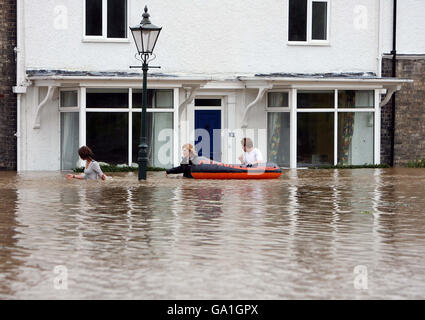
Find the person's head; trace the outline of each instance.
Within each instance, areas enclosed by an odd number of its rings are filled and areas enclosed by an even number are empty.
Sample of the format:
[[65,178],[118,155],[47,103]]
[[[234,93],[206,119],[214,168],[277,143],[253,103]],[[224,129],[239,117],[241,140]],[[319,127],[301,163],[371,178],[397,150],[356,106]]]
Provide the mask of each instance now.
[[92,150],[88,147],[86,146],[82,146],[78,151],[78,153],[81,159],[84,160],[90,160],[90,161],[94,159],[94,154]]
[[250,151],[252,150],[254,145],[253,146],[253,141],[249,138],[243,138],[241,142],[242,146],[244,152]]
[[193,156],[196,156],[197,154],[192,144],[184,144],[182,148],[183,154],[184,157],[189,158]]

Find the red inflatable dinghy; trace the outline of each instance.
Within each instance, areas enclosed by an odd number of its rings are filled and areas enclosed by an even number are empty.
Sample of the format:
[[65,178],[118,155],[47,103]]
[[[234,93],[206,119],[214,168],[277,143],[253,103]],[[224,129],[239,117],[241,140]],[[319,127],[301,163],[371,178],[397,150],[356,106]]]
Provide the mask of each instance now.
[[191,168],[191,175],[196,179],[278,179],[282,174],[280,167],[273,163],[249,167],[241,165],[224,164],[209,160],[203,160],[197,165],[193,165]]

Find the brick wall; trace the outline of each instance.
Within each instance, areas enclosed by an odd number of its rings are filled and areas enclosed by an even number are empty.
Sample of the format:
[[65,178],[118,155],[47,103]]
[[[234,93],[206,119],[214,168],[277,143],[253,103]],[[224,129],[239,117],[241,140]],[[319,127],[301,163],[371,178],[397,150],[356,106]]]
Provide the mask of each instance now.
[[16,47],[16,1],[10,0],[0,0],[0,67],[1,71],[0,80],[0,170],[16,170],[16,138],[14,135],[16,131],[16,95],[12,92],[12,88],[16,83],[16,69],[14,48]]
[[[400,57],[397,61],[396,70],[398,78],[405,78],[414,80],[413,84],[404,84],[401,90],[396,93],[395,98],[396,103],[395,120],[394,166],[404,166],[411,160],[417,160],[425,158],[425,56],[419,56],[415,57]],[[381,162],[390,163],[391,125],[392,114],[390,101],[387,105],[382,108],[381,141]],[[391,59],[383,58],[383,76],[391,76],[392,64]]]

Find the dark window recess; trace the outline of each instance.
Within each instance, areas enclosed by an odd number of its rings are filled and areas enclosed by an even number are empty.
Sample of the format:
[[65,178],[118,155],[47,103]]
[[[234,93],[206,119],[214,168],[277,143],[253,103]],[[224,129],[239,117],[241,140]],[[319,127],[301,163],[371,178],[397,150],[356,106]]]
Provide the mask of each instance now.
[[289,41],[307,41],[307,0],[289,0],[289,27],[288,25],[289,32],[289,36],[288,34]]
[[128,90],[124,89],[124,90],[119,89],[114,92],[107,92],[108,89],[87,89],[86,98],[86,107],[89,108],[128,108]]
[[102,36],[102,0],[86,0],[86,29],[85,31],[87,36]]
[[195,99],[195,106],[198,107],[207,107],[211,106],[215,107],[220,107],[221,105],[221,99]]
[[[142,91],[140,90],[135,90],[137,89],[133,90],[133,94],[132,103],[133,103],[132,107],[135,108],[142,108],[142,104],[143,100]],[[154,89],[153,91],[152,89],[147,91],[147,108],[153,108],[153,103]]]
[[312,39],[315,40],[327,40],[327,3],[325,2],[313,2],[312,5]]
[[112,164],[128,164],[128,113],[119,113],[121,112],[107,113],[87,112],[86,118],[87,136],[87,144],[93,151],[95,155],[95,160]]
[[127,38],[127,0],[108,0],[107,15],[108,26],[107,27],[107,38]]

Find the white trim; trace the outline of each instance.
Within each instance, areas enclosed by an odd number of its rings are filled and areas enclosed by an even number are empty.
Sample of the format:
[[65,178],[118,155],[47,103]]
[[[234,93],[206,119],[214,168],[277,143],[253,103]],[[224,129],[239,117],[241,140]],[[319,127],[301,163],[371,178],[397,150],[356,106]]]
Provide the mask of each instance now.
[[[147,112],[154,113],[156,113],[173,112],[177,110],[173,109],[162,109],[150,108],[146,108]],[[142,112],[142,109],[140,108],[133,108],[132,111],[135,112]],[[115,109],[117,110],[119,109]],[[120,111],[116,111],[118,112]]]
[[334,108],[301,108],[297,108],[296,111],[300,113],[310,113],[329,112],[327,113],[336,111],[335,110]]
[[[80,103],[79,118],[79,147],[86,145],[86,88],[81,88],[81,94],[80,99],[81,99]],[[78,166],[82,166],[84,165],[82,160],[80,159],[79,158]]]
[[107,5],[108,0],[102,0],[102,38],[107,39],[107,28],[108,24],[107,17]]
[[375,112],[375,108],[338,108],[338,112]]
[[179,147],[180,143],[179,126],[180,128],[179,121],[179,110],[178,110],[180,103],[179,88],[174,88],[173,91],[173,130],[174,134],[173,143],[173,160],[174,166],[178,166],[179,160],[179,153],[180,149]]
[[290,114],[290,168],[292,169],[296,169],[297,167],[297,108],[296,110],[297,102],[297,89],[291,89],[291,93]]
[[133,147],[133,137],[132,133],[133,121],[133,114],[132,110],[133,100],[133,89],[129,87],[128,96],[129,109],[128,122],[128,165],[131,166],[133,161],[132,157]]
[[128,108],[120,108],[122,109],[114,108],[86,108],[86,112],[104,112],[108,113],[109,112],[113,113],[126,112],[128,113],[131,110]]
[[125,38],[103,38],[92,36],[84,36],[82,40],[82,42],[89,43],[131,43],[131,42],[129,39]]
[[375,100],[374,127],[374,164],[377,165],[381,163],[381,156],[380,158],[381,152],[381,108],[379,103],[380,101],[380,94],[379,90],[375,90]]
[[334,116],[334,166],[337,165],[338,161],[338,110],[338,90],[335,90],[334,95],[334,109],[335,107]]

